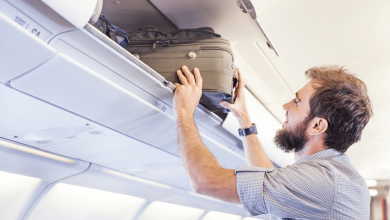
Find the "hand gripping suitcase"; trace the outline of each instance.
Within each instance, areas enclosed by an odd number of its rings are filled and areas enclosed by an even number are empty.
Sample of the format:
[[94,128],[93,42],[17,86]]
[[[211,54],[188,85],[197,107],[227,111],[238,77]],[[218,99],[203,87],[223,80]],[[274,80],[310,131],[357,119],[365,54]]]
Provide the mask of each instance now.
[[233,54],[229,42],[214,32],[212,28],[180,29],[165,33],[159,32],[153,25],[142,29],[129,32],[130,43],[124,48],[127,50],[164,77],[168,81],[173,83],[180,82],[175,72],[184,65],[187,65],[191,71],[196,67],[200,70],[203,81],[203,91],[200,103],[205,107],[216,114],[223,119],[226,117],[228,110],[218,104],[223,100],[230,102],[234,99],[234,90],[237,77],[237,70],[234,64]]

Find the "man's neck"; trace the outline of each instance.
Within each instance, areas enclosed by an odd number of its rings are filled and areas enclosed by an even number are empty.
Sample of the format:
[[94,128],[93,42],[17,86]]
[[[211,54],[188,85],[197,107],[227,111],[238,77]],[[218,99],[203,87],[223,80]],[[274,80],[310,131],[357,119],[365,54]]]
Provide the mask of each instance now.
[[314,145],[306,144],[303,149],[295,153],[294,157],[295,161],[297,161],[305,157],[310,155],[327,149],[327,147],[323,145]]

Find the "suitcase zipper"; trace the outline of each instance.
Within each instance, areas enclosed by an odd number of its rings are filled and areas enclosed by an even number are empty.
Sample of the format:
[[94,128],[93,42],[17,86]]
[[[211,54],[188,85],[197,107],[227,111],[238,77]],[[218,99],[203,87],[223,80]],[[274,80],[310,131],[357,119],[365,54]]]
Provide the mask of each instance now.
[[200,50],[218,50],[225,51],[231,54],[232,58],[233,63],[234,61],[234,57],[232,51],[230,51],[230,50],[217,47],[200,47]]
[[[204,47],[200,46],[199,50],[220,50],[225,51],[231,54],[233,62],[234,62],[234,57],[232,51],[225,49],[221,47]],[[153,51],[156,51],[157,47],[165,47],[169,45],[171,43],[162,42],[158,40],[152,43],[152,47]],[[150,45],[127,45],[130,47],[150,47]],[[176,46],[193,46],[193,44],[173,44]],[[218,43],[222,43],[220,42],[215,42]],[[210,43],[212,43],[211,41]]]

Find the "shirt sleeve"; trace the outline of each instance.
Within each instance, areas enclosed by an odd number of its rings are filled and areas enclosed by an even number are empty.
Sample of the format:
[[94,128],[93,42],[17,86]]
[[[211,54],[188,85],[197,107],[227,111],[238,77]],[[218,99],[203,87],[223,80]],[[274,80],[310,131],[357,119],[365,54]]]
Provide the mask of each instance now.
[[236,174],[237,188],[240,199],[244,209],[252,216],[263,214],[269,214],[284,218],[311,218],[318,219],[325,218],[329,213],[334,201],[335,193],[335,177],[332,171],[328,166],[321,164],[308,162],[291,165],[280,169],[246,166],[240,166],[236,168]]

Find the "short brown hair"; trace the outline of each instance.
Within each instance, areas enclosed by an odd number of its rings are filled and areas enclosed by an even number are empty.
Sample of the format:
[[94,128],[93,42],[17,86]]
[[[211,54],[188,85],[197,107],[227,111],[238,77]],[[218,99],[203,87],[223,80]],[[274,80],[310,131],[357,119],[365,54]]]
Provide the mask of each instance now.
[[355,74],[351,74],[348,70],[343,67],[337,66],[324,66],[320,67],[315,67],[310,69],[305,72],[306,77],[316,81],[312,84],[315,91],[310,100],[310,111],[307,122],[315,117],[325,118],[328,122],[328,129],[326,130],[325,145],[342,153],[346,152],[349,147],[354,143],[360,140],[363,129],[373,115],[371,103],[367,93],[367,88],[364,82],[356,77]]

